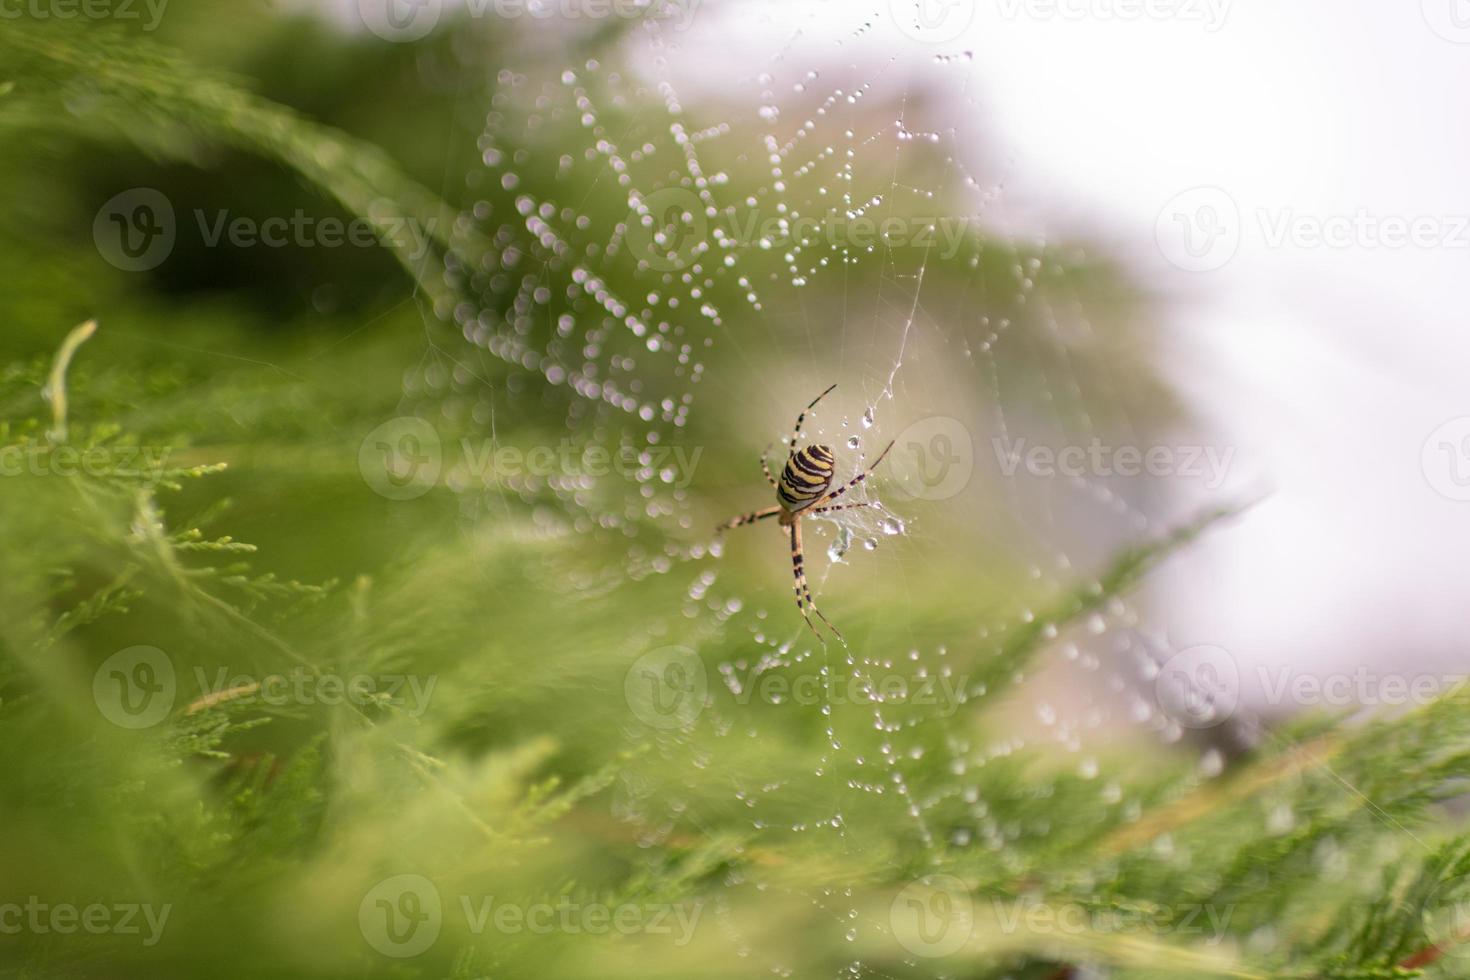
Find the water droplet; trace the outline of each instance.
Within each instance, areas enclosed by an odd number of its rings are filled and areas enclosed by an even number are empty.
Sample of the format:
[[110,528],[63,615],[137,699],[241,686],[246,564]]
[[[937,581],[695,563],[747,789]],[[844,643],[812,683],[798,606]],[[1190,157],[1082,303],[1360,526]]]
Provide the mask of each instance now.
[[850,547],[851,543],[852,533],[848,527],[842,526],[827,549],[828,560],[835,563],[843,563],[843,557]]

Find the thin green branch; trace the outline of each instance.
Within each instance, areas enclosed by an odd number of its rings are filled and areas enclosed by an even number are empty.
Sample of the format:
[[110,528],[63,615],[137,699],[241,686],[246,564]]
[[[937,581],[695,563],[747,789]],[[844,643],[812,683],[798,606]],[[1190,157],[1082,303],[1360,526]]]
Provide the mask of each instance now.
[[53,423],[48,437],[53,444],[65,443],[68,437],[68,404],[66,384],[66,375],[73,357],[80,346],[93,336],[97,329],[97,321],[88,320],[70,331],[56,354],[48,381],[42,393],[52,406]]

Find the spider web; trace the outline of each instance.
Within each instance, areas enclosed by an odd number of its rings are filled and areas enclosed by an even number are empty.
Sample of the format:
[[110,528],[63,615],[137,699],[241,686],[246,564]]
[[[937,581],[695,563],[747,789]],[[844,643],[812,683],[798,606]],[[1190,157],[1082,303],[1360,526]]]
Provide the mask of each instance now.
[[[1001,655],[1059,591],[1091,582],[1117,547],[1161,531],[1178,514],[1159,485],[1086,475],[1044,478],[1007,472],[1006,446],[1157,442],[1172,402],[1136,354],[1139,313],[1114,274],[1073,244],[1053,244],[1034,215],[1007,199],[1004,152],[986,144],[972,58],[962,45],[894,44],[906,5],[705,5],[687,33],[654,16],[639,22],[617,54],[552,62],[534,54],[493,77],[470,191],[481,197],[462,217],[462,230],[481,244],[454,255],[444,274],[465,299],[451,314],[467,345],[512,367],[505,389],[488,394],[436,360],[409,381],[411,391],[457,391],[470,418],[493,433],[496,419],[549,405],[564,413],[565,429],[545,439],[628,448],[639,464],[627,475],[564,474],[476,489],[460,474],[463,522],[472,528],[516,497],[533,506],[544,533],[624,543],[622,568],[569,569],[569,595],[582,599],[652,579],[672,598],[637,642],[677,641],[696,647],[710,680],[695,719],[655,736],[667,778],[624,779],[615,811],[653,842],[679,826],[714,827],[727,806],[743,812],[757,841],[818,834],[855,853],[874,846],[873,824],[894,813],[928,855],[979,847],[1004,867],[1009,843],[1050,828],[1006,822],[981,775],[1035,744],[1053,743],[1074,760],[1071,779],[1095,780],[1098,746],[1120,731],[1177,741],[1184,732],[1146,693],[1163,638],[1130,602],[1113,601],[1081,623],[1047,625],[1044,659],[1012,671]],[[757,460],[767,442],[778,473],[795,414],[832,382],[839,385],[808,418],[802,441],[832,446],[843,483],[894,442],[893,456],[842,501],[871,505],[804,520],[811,591],[848,642],[813,637],[793,608],[788,548],[771,520],[716,538],[715,522],[772,501]],[[750,766],[750,755],[731,749],[730,799],[714,801],[679,791],[678,768],[720,765],[725,747],[756,742],[774,746],[815,725],[823,747],[811,769]],[[823,890],[785,889],[856,944],[892,931],[839,880]],[[793,964],[752,941],[738,911],[774,886],[732,874],[716,910],[733,947],[778,974]],[[752,692],[771,677],[815,677],[814,698]],[[1116,783],[1095,781],[1099,806],[1129,806]],[[709,449],[704,465],[681,469],[669,448]],[[940,705],[912,696],[924,684],[953,692]],[[863,234],[860,219],[893,223],[894,235]],[[856,957],[845,975],[878,973]],[[648,739],[648,728],[630,720],[628,738]],[[897,677],[907,685],[896,697],[881,692]]]

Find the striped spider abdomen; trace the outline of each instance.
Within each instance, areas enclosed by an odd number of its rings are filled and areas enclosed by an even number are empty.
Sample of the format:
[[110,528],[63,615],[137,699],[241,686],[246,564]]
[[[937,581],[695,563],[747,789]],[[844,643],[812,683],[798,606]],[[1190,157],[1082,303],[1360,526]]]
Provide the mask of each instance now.
[[802,510],[823,497],[833,480],[835,458],[830,448],[822,445],[812,445],[793,452],[783,469],[777,485],[777,499],[785,510],[793,513]]

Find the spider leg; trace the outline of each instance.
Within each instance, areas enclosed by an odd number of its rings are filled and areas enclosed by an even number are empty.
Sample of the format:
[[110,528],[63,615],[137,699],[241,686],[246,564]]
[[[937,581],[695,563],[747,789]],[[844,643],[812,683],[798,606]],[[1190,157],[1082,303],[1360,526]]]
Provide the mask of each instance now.
[[793,521],[789,528],[794,580],[795,601],[799,611],[814,634],[820,637],[804,605],[803,596],[805,584],[805,578],[803,568],[803,558],[799,527],[800,521]]
[[778,482],[772,475],[768,463],[768,456],[772,445],[768,444],[761,458],[761,464],[765,477],[770,485],[774,488],[778,487]]
[[735,517],[717,526],[716,531],[717,533],[777,515],[783,509],[777,505]]
[[880,506],[879,502],[873,501],[860,503],[853,503],[831,506],[817,507],[807,511],[807,513],[818,514],[851,509],[870,508],[875,508]]
[[807,415],[830,391],[834,390],[837,385],[833,384],[818,396],[798,415],[789,447],[789,453],[794,454],[804,421]]
[[840,497],[849,489],[865,480],[882,461],[895,444],[891,442],[871,465],[847,483],[816,501],[816,506],[821,506]]
[[797,606],[808,626],[820,640],[820,635],[813,624],[807,610],[813,611],[844,645],[846,640],[841,633],[816,606],[809,589],[804,571],[801,526],[800,519],[791,522],[790,529],[795,594]]

